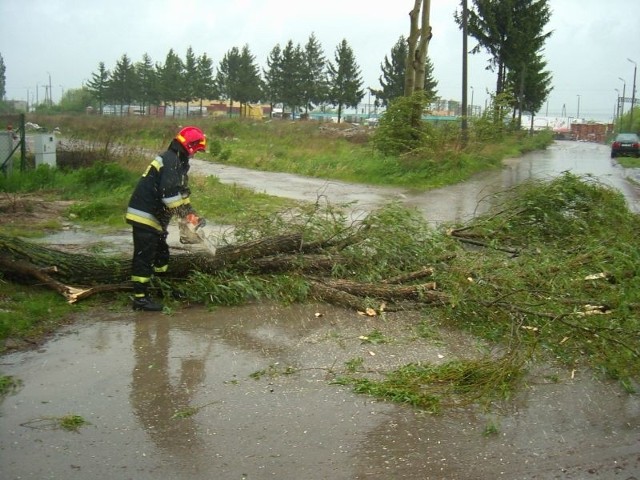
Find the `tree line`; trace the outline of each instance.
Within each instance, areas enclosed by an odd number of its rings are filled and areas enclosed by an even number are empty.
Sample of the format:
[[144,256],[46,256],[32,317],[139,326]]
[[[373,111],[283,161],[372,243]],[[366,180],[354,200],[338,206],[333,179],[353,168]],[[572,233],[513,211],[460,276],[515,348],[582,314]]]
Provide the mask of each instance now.
[[212,59],[205,53],[198,57],[190,46],[182,59],[173,49],[169,51],[163,63],[153,63],[148,54],[143,55],[142,61],[134,63],[125,53],[116,63],[114,69],[108,70],[102,61],[86,86],[101,109],[106,104],[130,105],[134,103],[147,107],[152,105],[185,103],[188,108],[198,102],[201,109],[205,100],[218,99],[242,104],[257,103],[282,104],[290,113],[303,112],[327,105],[336,106],[340,115],[345,107],[356,107],[365,95],[361,73],[352,49],[345,39],[336,47],[333,60],[326,60],[321,44],[312,33],[304,47],[289,40],[285,46],[276,45],[268,55],[266,69],[261,69],[248,45],[231,48],[219,62],[215,71]]
[[[287,112],[306,112],[331,106],[336,107],[340,117],[344,108],[355,108],[365,96],[361,71],[353,51],[346,39],[338,44],[331,59],[327,58],[315,34],[311,34],[304,45],[289,40],[284,46],[276,44],[267,56],[265,69],[260,67],[248,45],[231,48],[216,65],[206,52],[198,56],[190,46],[183,59],[172,48],[162,62],[155,62],[145,53],[140,61],[135,62],[125,53],[110,70],[102,61],[85,86],[94,104],[101,111],[106,104],[143,106],[187,104],[187,109],[206,100],[216,99],[243,104],[252,103],[281,104]],[[489,54],[488,68],[496,73],[495,97],[506,96],[515,117],[524,111],[535,112],[543,105],[551,91],[551,74],[546,69],[546,62],[542,53],[545,41],[552,33],[543,31],[551,16],[548,0],[473,0],[468,12],[467,33],[478,41],[469,53],[485,51]],[[380,88],[369,88],[377,105],[386,106],[393,100],[405,95],[405,78],[410,39],[401,36],[380,65]],[[433,66],[427,55],[423,91],[432,100],[437,100],[436,82],[433,76]],[[467,0],[461,0],[461,5],[453,14],[454,20],[463,29],[461,8]]]

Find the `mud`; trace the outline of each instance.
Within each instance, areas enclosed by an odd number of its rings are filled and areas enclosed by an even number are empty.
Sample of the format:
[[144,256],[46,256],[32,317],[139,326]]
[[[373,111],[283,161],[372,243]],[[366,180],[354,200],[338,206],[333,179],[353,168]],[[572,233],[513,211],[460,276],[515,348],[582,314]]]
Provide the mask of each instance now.
[[[362,357],[365,369],[375,372],[418,361],[440,362],[483,354],[486,346],[459,332],[439,329],[439,335],[428,339],[417,336],[415,326],[430,319],[415,313],[388,313],[383,317],[369,317],[327,305],[297,305],[286,307],[264,304],[210,310],[187,306],[171,314],[131,312],[125,305],[106,311],[79,311],[75,322],[37,350],[12,353],[0,358],[2,374],[19,378],[24,385],[0,404],[0,477],[4,479],[268,479],[615,479],[640,479],[640,399],[621,390],[617,384],[600,381],[593,372],[554,365],[533,365],[522,392],[506,405],[494,405],[490,412],[460,406],[441,415],[430,415],[407,406],[380,402],[332,382],[350,360]],[[468,191],[461,186],[420,195],[393,189],[374,189],[331,182],[290,180],[277,187],[279,194],[314,198],[319,190],[330,195],[334,204],[356,196],[362,211],[396,198],[417,205],[432,222],[455,221],[476,211],[478,203],[492,188],[502,189],[531,176],[553,175],[565,170],[602,168],[597,177],[620,185],[633,209],[637,206],[634,187],[624,180],[628,174],[609,161],[607,147],[569,142],[556,144],[550,151],[509,163],[504,170],[472,180]],[[131,244],[128,229],[108,238],[70,229],[49,241],[75,249],[117,244],[124,249]],[[246,173],[234,180],[220,174],[221,179],[268,192],[269,176]],[[76,433],[53,427],[52,420],[71,413],[91,422]],[[390,341],[376,345],[362,340],[377,329]],[[169,238],[178,246],[175,230]]]

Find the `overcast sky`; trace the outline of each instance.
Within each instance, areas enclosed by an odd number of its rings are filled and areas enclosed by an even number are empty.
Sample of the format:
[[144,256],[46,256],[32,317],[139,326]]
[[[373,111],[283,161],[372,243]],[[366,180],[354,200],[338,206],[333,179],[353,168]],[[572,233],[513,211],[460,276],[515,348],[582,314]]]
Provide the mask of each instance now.
[[[268,54],[276,44],[285,45],[289,39],[304,46],[312,32],[320,42],[327,58],[333,60],[336,47],[344,38],[352,48],[363,75],[364,86],[379,88],[380,65],[400,36],[409,34],[408,12],[413,7],[413,0],[235,0],[0,0],[0,51],[6,67],[6,99],[34,99],[37,84],[41,102],[45,95],[44,85],[51,81],[53,101],[58,102],[64,90],[78,88],[96,72],[101,61],[111,70],[124,53],[135,63],[147,52],[154,62],[163,63],[171,48],[183,59],[189,45],[197,56],[207,53],[216,66],[230,48],[247,45],[261,67],[265,67]],[[609,120],[613,118],[618,88],[621,96],[625,80],[627,97],[631,97],[634,65],[628,58],[640,64],[640,0],[550,0],[552,17],[547,29],[553,31],[544,53],[553,77],[553,89],[548,102],[538,114],[578,116],[588,119]],[[448,99],[461,100],[461,59],[462,36],[452,16],[460,0],[431,0],[432,41],[429,46],[439,96]],[[495,73],[486,71],[487,55],[469,56],[469,101],[484,107],[488,90],[495,90]],[[469,38],[469,50],[476,42]]]

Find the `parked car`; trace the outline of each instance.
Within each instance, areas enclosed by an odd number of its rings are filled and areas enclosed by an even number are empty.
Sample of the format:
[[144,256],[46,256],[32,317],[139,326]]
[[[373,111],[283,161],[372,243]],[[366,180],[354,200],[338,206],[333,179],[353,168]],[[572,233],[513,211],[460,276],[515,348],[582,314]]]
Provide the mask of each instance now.
[[619,133],[616,137],[611,146],[611,158],[614,158],[618,156],[623,156],[627,155],[636,157],[640,157],[640,137],[634,133]]

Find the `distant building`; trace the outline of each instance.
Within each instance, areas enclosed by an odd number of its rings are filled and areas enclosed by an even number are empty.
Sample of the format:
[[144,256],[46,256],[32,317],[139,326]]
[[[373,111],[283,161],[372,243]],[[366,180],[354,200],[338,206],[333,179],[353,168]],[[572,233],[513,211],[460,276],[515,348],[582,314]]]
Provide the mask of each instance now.
[[207,100],[203,102],[203,108],[206,108],[207,115],[212,116],[229,116],[236,117],[240,116],[245,118],[260,119],[271,116],[271,105],[255,104],[240,104],[240,102],[234,101],[230,106],[230,102],[225,100]]
[[180,102],[173,104],[147,106],[143,107],[139,105],[107,105],[103,106],[102,115],[142,116],[151,116],[202,117],[206,116],[221,117],[225,116],[250,118],[255,119],[261,119],[269,116],[271,112],[271,106],[259,104],[241,104],[235,100],[230,106],[229,101],[221,100],[203,100],[201,104],[200,100],[188,103]]
[[12,107],[15,111],[20,112],[27,113],[28,108],[28,104],[27,101],[21,100],[9,100],[5,102]]
[[[610,123],[587,121],[570,117],[557,117],[533,116],[533,131],[549,130],[553,131],[557,138],[564,139],[602,143],[606,142],[608,137],[613,131],[614,126]],[[522,115],[521,128],[527,130],[532,128],[530,115]]]
[[614,130],[614,125],[611,123],[602,123],[592,122],[576,123],[578,122],[572,124],[571,129],[572,135],[575,140],[599,143],[605,143],[608,137]]

